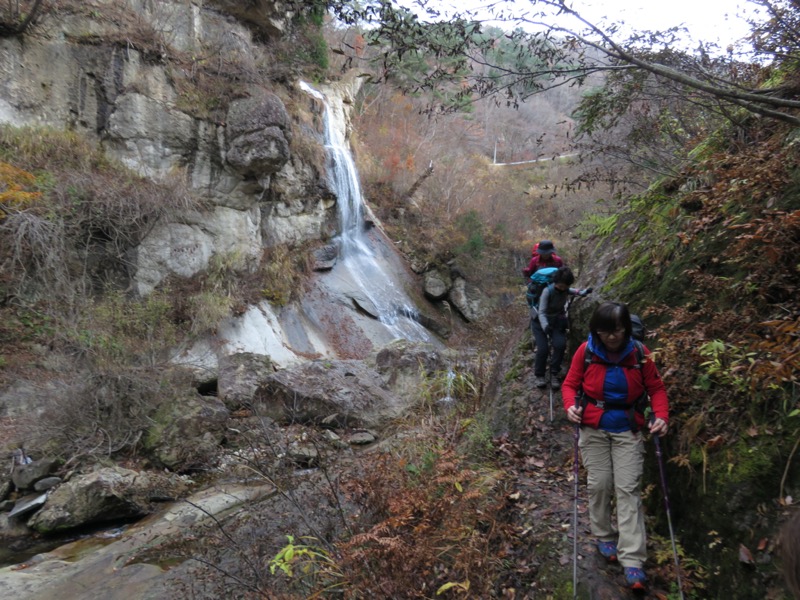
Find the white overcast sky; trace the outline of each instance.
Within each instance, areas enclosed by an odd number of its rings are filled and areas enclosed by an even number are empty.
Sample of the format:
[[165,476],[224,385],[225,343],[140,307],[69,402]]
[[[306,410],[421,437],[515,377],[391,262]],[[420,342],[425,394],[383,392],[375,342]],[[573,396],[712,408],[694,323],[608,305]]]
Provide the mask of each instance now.
[[605,17],[626,22],[638,30],[661,30],[674,26],[684,25],[690,32],[694,38],[706,41],[719,41],[722,45],[741,39],[749,32],[745,19],[736,16],[749,9],[747,3],[734,0],[619,0],[587,1],[575,0],[574,6],[583,10],[594,18]]
[[[744,37],[749,31],[744,19],[736,16],[746,11],[752,13],[754,6],[745,0],[573,0],[572,7],[594,23],[604,18],[614,22],[624,22],[637,31],[650,30],[664,30],[674,26],[685,26],[694,40],[700,40],[719,43],[723,47]],[[459,11],[492,3],[491,0],[428,0],[429,4],[437,6],[446,11],[453,10]],[[523,10],[529,4],[523,0],[519,0],[510,6]],[[401,0],[404,4],[409,5],[414,0]]]

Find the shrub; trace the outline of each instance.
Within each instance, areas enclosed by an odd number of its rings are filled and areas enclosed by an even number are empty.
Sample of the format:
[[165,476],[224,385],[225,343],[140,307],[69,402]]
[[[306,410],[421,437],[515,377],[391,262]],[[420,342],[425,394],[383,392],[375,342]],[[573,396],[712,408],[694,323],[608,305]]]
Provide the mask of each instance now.
[[7,272],[6,285],[12,295],[31,298],[44,297],[55,307],[65,308],[81,302],[84,297],[102,289],[110,282],[125,286],[129,277],[129,253],[147,234],[155,223],[179,212],[202,207],[200,199],[190,193],[182,175],[177,174],[161,183],[155,183],[134,174],[121,164],[111,161],[85,139],[71,132],[42,128],[0,126],[0,158],[13,157],[14,167],[36,174],[36,191],[39,195],[34,203],[2,206],[5,217],[0,223],[0,257]]

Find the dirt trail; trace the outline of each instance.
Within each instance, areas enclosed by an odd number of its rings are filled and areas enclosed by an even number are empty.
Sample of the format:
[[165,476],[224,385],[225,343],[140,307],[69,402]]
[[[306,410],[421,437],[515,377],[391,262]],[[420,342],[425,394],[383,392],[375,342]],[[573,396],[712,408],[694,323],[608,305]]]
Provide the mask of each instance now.
[[[526,402],[514,404],[523,408],[518,418],[525,421],[519,439],[514,441],[504,440],[500,447],[507,459],[507,468],[516,485],[515,501],[517,538],[514,549],[516,568],[514,586],[518,598],[541,598],[555,593],[557,598],[571,597],[563,586],[565,581],[572,582],[573,564],[573,544],[574,482],[573,475],[574,429],[565,417],[559,391],[553,391],[554,419],[550,422],[550,389],[539,390],[534,386],[533,353],[529,352],[521,358],[526,366],[518,379],[520,391],[527,396]],[[645,594],[635,594],[624,587],[622,567],[617,564],[609,565],[595,550],[589,526],[586,499],[586,474],[581,466],[579,477],[578,512],[578,598],[600,600],[623,598],[666,599],[672,583],[663,579],[651,559],[645,567],[649,580],[649,591]]]

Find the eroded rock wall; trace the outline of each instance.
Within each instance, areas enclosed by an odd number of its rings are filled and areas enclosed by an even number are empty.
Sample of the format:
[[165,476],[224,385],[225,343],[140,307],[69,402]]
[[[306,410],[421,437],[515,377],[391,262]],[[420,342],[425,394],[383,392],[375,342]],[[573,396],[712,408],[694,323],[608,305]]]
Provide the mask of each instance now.
[[[107,153],[135,171],[151,178],[183,177],[194,192],[208,200],[208,211],[186,213],[178,221],[159,223],[134,254],[135,289],[148,294],[166,275],[190,276],[205,268],[213,254],[237,254],[246,264],[258,261],[265,245],[329,237],[335,228],[334,200],[324,187],[319,169],[290,150],[296,127],[283,100],[295,92],[272,85],[252,64],[264,51],[253,38],[255,30],[262,37],[281,34],[291,17],[276,2],[240,3],[213,2],[208,4],[177,1],[97,0],[47,13],[25,35],[0,39],[0,121],[17,126],[33,125],[76,130],[97,141]],[[215,59],[219,70],[235,64],[244,74],[235,98],[192,97],[189,93],[193,77]],[[224,107],[201,115],[203,102]]]

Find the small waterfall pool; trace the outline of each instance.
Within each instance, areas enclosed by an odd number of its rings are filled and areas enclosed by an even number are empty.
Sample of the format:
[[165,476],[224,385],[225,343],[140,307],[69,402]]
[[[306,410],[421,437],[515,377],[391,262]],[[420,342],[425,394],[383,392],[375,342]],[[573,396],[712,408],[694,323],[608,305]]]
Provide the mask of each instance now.
[[365,232],[364,219],[364,201],[358,175],[353,158],[344,136],[345,123],[336,123],[325,95],[301,81],[300,87],[324,104],[324,143],[326,151],[329,182],[337,200],[340,232],[336,240],[339,248],[339,260],[334,269],[334,275],[344,279],[372,303],[378,315],[378,319],[395,337],[416,341],[433,341],[430,333],[417,322],[418,312],[408,296],[382,264]]

